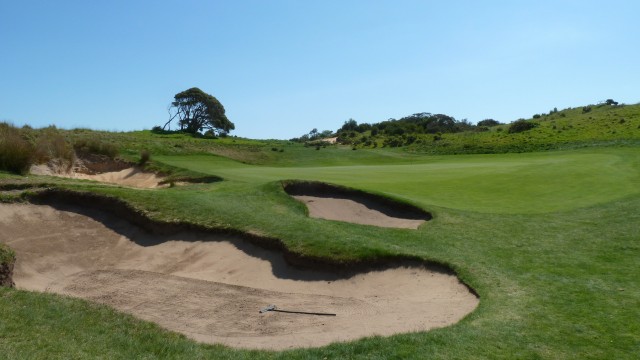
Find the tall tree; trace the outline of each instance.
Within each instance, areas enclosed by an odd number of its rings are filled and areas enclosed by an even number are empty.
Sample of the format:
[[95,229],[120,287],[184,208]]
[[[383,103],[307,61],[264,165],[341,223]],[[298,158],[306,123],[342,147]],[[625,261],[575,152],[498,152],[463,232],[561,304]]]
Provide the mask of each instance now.
[[171,121],[177,118],[180,130],[194,134],[206,129],[214,131],[218,133],[227,133],[235,128],[234,124],[226,118],[224,106],[213,96],[204,92],[198,88],[194,87],[179,93],[174,96],[174,100],[171,104],[168,110],[171,118],[164,124],[163,129],[170,125]]

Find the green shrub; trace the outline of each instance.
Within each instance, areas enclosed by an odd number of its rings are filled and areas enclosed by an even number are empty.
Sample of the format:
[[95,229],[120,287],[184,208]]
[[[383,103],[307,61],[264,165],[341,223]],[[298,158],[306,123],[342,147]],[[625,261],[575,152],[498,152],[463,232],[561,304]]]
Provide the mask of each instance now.
[[508,130],[508,133],[518,133],[532,129],[536,127],[536,123],[522,119],[516,121],[511,124]]
[[395,136],[394,136],[386,138],[383,145],[385,147],[400,147],[402,146],[404,142],[402,138]]
[[24,139],[22,135],[18,129],[6,123],[0,123],[0,170],[8,171],[18,174],[23,174],[27,173],[32,163],[35,153],[33,145]]
[[493,119],[486,119],[479,121],[477,124],[477,126],[484,127],[490,127],[498,125],[502,124],[501,123]]

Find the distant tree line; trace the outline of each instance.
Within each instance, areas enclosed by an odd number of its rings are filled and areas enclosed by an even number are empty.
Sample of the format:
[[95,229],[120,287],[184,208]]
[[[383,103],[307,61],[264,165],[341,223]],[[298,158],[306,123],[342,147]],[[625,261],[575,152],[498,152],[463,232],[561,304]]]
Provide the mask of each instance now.
[[470,123],[467,119],[457,120],[453,117],[442,114],[434,114],[423,112],[414,114],[398,119],[390,119],[377,123],[372,124],[364,123],[358,124],[354,119],[350,119],[344,123],[342,127],[336,131],[339,137],[351,136],[351,133],[364,133],[370,130],[372,136],[382,135],[391,136],[399,136],[407,134],[434,134],[453,133],[473,130],[479,126],[493,126],[501,124],[498,121],[490,119],[483,120],[477,125]]
[[310,131],[310,132],[299,137],[290,139],[290,141],[297,142],[310,142],[319,141],[323,139],[332,137],[333,135],[333,131],[329,130],[325,130],[320,132],[315,128]]

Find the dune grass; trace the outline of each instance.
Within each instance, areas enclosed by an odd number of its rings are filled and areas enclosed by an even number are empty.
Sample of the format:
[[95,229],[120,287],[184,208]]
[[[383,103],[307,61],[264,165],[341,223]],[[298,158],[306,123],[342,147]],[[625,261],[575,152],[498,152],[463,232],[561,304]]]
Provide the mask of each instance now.
[[[150,191],[60,180],[57,186],[116,196],[145,211],[153,218],[168,221],[182,220],[219,228],[231,228],[279,238],[294,252],[346,262],[400,255],[414,256],[451,266],[463,281],[475,289],[481,297],[480,307],[458,324],[438,330],[334,344],[321,348],[278,352],[253,352],[197,343],[103,307],[55,295],[0,289],[0,353],[7,358],[355,358],[367,359],[388,358],[595,359],[634,359],[640,351],[640,299],[638,257],[640,250],[640,149],[636,147],[613,147],[544,153],[429,157],[386,150],[354,151],[338,148],[317,150],[299,147],[287,161],[256,166],[213,155],[155,155],[154,161],[200,173],[224,177],[225,181]],[[320,180],[362,189],[409,201],[431,212],[435,217],[417,230],[387,229],[307,218],[303,206],[284,193],[279,181],[285,179]],[[15,176],[0,176],[0,181],[17,181]],[[34,177],[28,181],[43,181],[47,179]]]

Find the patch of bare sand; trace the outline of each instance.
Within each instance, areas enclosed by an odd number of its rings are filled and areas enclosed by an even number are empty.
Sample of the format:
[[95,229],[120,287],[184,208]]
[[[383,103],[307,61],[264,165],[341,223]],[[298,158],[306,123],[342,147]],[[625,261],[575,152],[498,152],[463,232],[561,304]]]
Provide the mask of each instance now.
[[30,172],[35,175],[45,175],[69,178],[91,180],[106,183],[138,188],[156,188],[164,186],[159,184],[164,179],[154,173],[142,171],[139,167],[131,167],[116,171],[112,171],[92,174],[83,173],[72,170],[66,171],[52,168],[49,164],[32,165]]
[[[453,324],[475,309],[479,300],[453,275],[428,270],[422,267],[404,267],[358,274],[346,277],[324,272],[300,270],[289,266],[278,253],[257,247],[235,238],[183,232],[172,236],[151,236],[123,220],[102,213],[85,210],[61,211],[48,206],[16,204],[0,205],[0,240],[13,248],[18,255],[13,277],[18,288],[59,293],[99,302],[181,333],[199,341],[245,348],[276,349],[322,346],[332,342],[352,340],[367,336],[426,330]],[[259,309],[273,303],[282,309],[334,313],[338,316],[318,316],[271,312],[260,314]]]
[[331,220],[341,221],[374,226],[400,228],[416,229],[425,222],[425,220],[407,219],[388,215],[378,210],[369,207],[359,202],[350,199],[340,198],[299,195],[293,195],[294,198],[304,203],[308,207],[310,217]]

